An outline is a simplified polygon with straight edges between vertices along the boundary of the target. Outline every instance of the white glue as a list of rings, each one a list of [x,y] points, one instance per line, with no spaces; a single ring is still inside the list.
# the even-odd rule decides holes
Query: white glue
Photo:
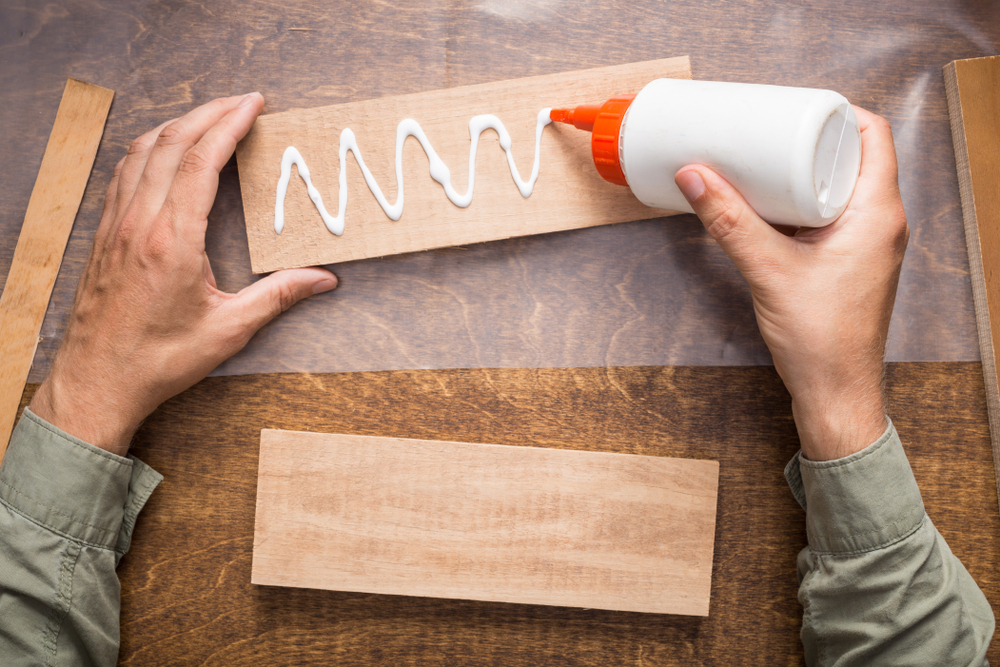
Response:
[[[402,152],[406,137],[415,136],[428,157],[431,177],[443,186],[447,197],[455,205],[464,208],[471,203],[474,191],[476,157],[481,133],[490,128],[497,132],[501,148],[505,151],[512,177],[522,196],[526,198],[531,195],[540,170],[540,144],[543,128],[551,122],[550,109],[546,108],[538,112],[535,135],[535,153],[531,175],[527,181],[522,180],[515,164],[511,149],[512,140],[502,122],[494,115],[481,115],[473,117],[469,123],[471,141],[468,172],[468,190],[462,195],[452,187],[450,171],[434,150],[420,125],[414,119],[405,119],[397,126],[395,156],[395,168],[398,191],[395,203],[390,204],[365,163],[352,130],[346,127],[341,133],[339,151],[339,201],[338,214],[332,217],[326,209],[320,193],[312,184],[310,172],[303,157],[295,147],[290,146],[284,151],[276,195],[274,229],[280,235],[284,226],[284,202],[291,174],[291,166],[295,165],[308,190],[309,195],[330,232],[336,235],[343,235],[347,203],[346,158],[348,150],[353,152],[369,188],[388,217],[396,222],[402,216],[404,202],[404,188],[402,166]]]

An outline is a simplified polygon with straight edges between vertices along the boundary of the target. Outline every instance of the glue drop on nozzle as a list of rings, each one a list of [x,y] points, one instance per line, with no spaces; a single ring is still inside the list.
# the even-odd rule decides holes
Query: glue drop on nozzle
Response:
[[[552,109],[550,119],[592,132],[592,155],[600,176],[613,183],[628,186],[639,200],[650,207],[694,212],[673,181],[678,170],[691,163],[709,166],[737,188],[762,218],[773,224],[819,227],[832,223],[845,210],[853,194],[860,168],[861,142],[857,118],[848,100],[835,91],[719,82],[660,79],[647,84],[638,94],[617,96],[603,103]]]

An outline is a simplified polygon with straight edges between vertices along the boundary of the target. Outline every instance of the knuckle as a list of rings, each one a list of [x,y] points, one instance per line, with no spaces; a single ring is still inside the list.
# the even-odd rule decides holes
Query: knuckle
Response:
[[[200,174],[212,169],[212,164],[205,150],[197,145],[186,152],[178,168],[180,172],[195,174]]]
[[[127,154],[130,156],[133,155],[140,155],[149,152],[154,144],[155,140],[147,135],[143,135],[133,140],[129,147]]]
[[[878,220],[877,247],[883,252],[890,256],[901,258],[904,254],[909,241],[910,230],[901,201],[896,201],[883,208],[880,214],[875,214]]]
[[[272,304],[272,315],[276,316],[288,310],[291,306],[295,304],[297,300],[295,293],[289,285],[281,283],[276,287],[274,294],[274,298]]]
[[[876,136],[885,137],[892,137],[892,129],[890,121],[884,117],[873,113],[873,117],[867,129],[873,130]]]
[[[231,350],[234,353],[244,347],[247,343],[255,330],[251,326],[246,323],[240,322],[232,322],[221,331],[220,336],[220,342],[223,349]]]
[[[133,208],[129,207],[121,218],[115,230],[114,237],[115,245],[123,245],[129,241],[134,234],[137,226],[137,216]]]
[[[234,328],[230,328],[218,335],[218,348],[225,351],[229,357],[243,348],[247,343],[249,339],[241,332]]]
[[[184,144],[187,140],[188,132],[182,120],[178,120],[170,123],[162,129],[156,139],[156,146],[170,147]]]
[[[745,209],[745,205],[731,204],[727,204],[707,215],[707,228],[711,236],[717,240],[721,240],[726,239],[732,236],[741,229],[741,222]]]
[[[166,225],[155,225],[146,236],[142,245],[142,253],[145,258],[158,263],[165,258],[171,255],[174,247],[174,238],[171,229]]]
[[[207,103],[206,106],[210,107],[215,113],[225,113],[231,104],[228,98],[222,97],[220,98],[215,98]]]
[[[874,123],[880,130],[887,131],[891,131],[891,123],[884,117],[875,113]]]
[[[132,236],[126,233],[122,233],[120,226],[107,236],[104,245],[104,251],[102,257],[102,263],[112,263],[117,264],[130,255],[133,247]]]
[[[895,218],[895,222],[893,228],[893,244],[897,252],[901,255],[907,247],[910,235],[910,229],[904,214],[901,209],[899,213]]]

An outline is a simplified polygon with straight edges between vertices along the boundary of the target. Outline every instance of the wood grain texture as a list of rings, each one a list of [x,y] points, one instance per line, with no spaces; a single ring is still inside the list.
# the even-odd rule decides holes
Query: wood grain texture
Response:
[[[805,543],[804,515],[787,488],[781,470],[798,446],[787,394],[773,368],[497,369],[211,378],[163,405],[140,430],[132,452],[167,477],[138,518],[132,548],[118,569],[122,585],[122,665],[324,665],[371,666],[424,665],[510,666],[803,665],[795,557]],[[291,429],[708,459],[721,462],[710,617],[704,618],[255,586],[250,583],[259,438],[261,428]],[[888,402],[931,518],[1000,614],[1000,528],[981,366],[977,363],[889,364],[886,377]],[[996,644],[987,654],[992,664],[1000,661]]]
[[[714,461],[538,448],[264,429],[261,434],[252,573],[252,583],[264,585],[699,616],[708,616],[719,467]]]
[[[40,330],[61,263],[63,254],[87,185],[114,95],[112,90],[69,78],[66,84],[25,215],[10,269],[0,299],[0,460],[4,454],[17,413],[18,404],[33,361]]]
[[[996,352],[1000,347],[1000,56],[950,62],[944,72],[963,213],[980,348],[985,384],[993,449],[994,467],[1000,470],[1000,389],[998,385]],[[1000,479],[996,490],[1000,497]]]
[[[399,222],[390,221],[375,199],[353,157],[346,162],[348,195],[344,234],[338,237],[326,229],[300,178],[293,174],[285,201],[285,227],[280,235],[274,232],[275,199],[282,155],[289,145],[300,151],[329,212],[337,214],[340,134],[346,128],[353,129],[365,161],[389,202],[398,198],[394,161],[398,123],[407,117],[416,120],[451,173],[454,187],[460,193],[468,190],[469,118],[483,114],[498,115],[512,137],[512,150],[522,179],[530,175],[535,141],[536,116],[541,108],[601,102],[616,94],[635,93],[656,77],[692,78],[687,56],[497,82],[261,116],[236,150],[252,266],[255,274],[295,267],[342,262],[662,216],[670,213],[641,205],[628,188],[605,182],[597,173],[592,161],[589,133],[555,123],[542,132],[540,174],[531,197],[524,198],[517,189],[495,132],[483,133],[476,163],[475,195],[468,208],[458,208],[447,199],[441,186],[429,176],[427,157],[416,141],[408,141],[403,151],[404,212]]]

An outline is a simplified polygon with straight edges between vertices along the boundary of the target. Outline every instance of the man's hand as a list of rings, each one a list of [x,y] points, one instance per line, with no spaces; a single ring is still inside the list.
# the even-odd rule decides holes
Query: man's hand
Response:
[[[890,127],[885,120],[855,106],[862,132],[862,163],[859,181],[849,207],[836,222],[819,229],[778,230],[764,222],[728,182],[704,166],[686,166],[674,178],[710,233],[736,265],[750,285],[758,324],[778,371],[792,397],[793,412],[805,457],[814,460],[829,460],[849,455],[874,442],[885,430],[882,384],[884,348],[902,260],[909,234],[897,183],[897,165]]]
[[[68,433],[122,456],[143,419],[165,400],[198,382],[221,362],[242,348],[260,327],[304,297],[336,287],[336,276],[317,267],[277,272],[232,295],[218,290],[205,250],[206,222],[217,192],[219,173],[262,110],[263,98],[256,94],[215,100],[138,138],[114,171],[87,268],[80,281],[71,318],[51,372],[32,400],[31,410]]]

